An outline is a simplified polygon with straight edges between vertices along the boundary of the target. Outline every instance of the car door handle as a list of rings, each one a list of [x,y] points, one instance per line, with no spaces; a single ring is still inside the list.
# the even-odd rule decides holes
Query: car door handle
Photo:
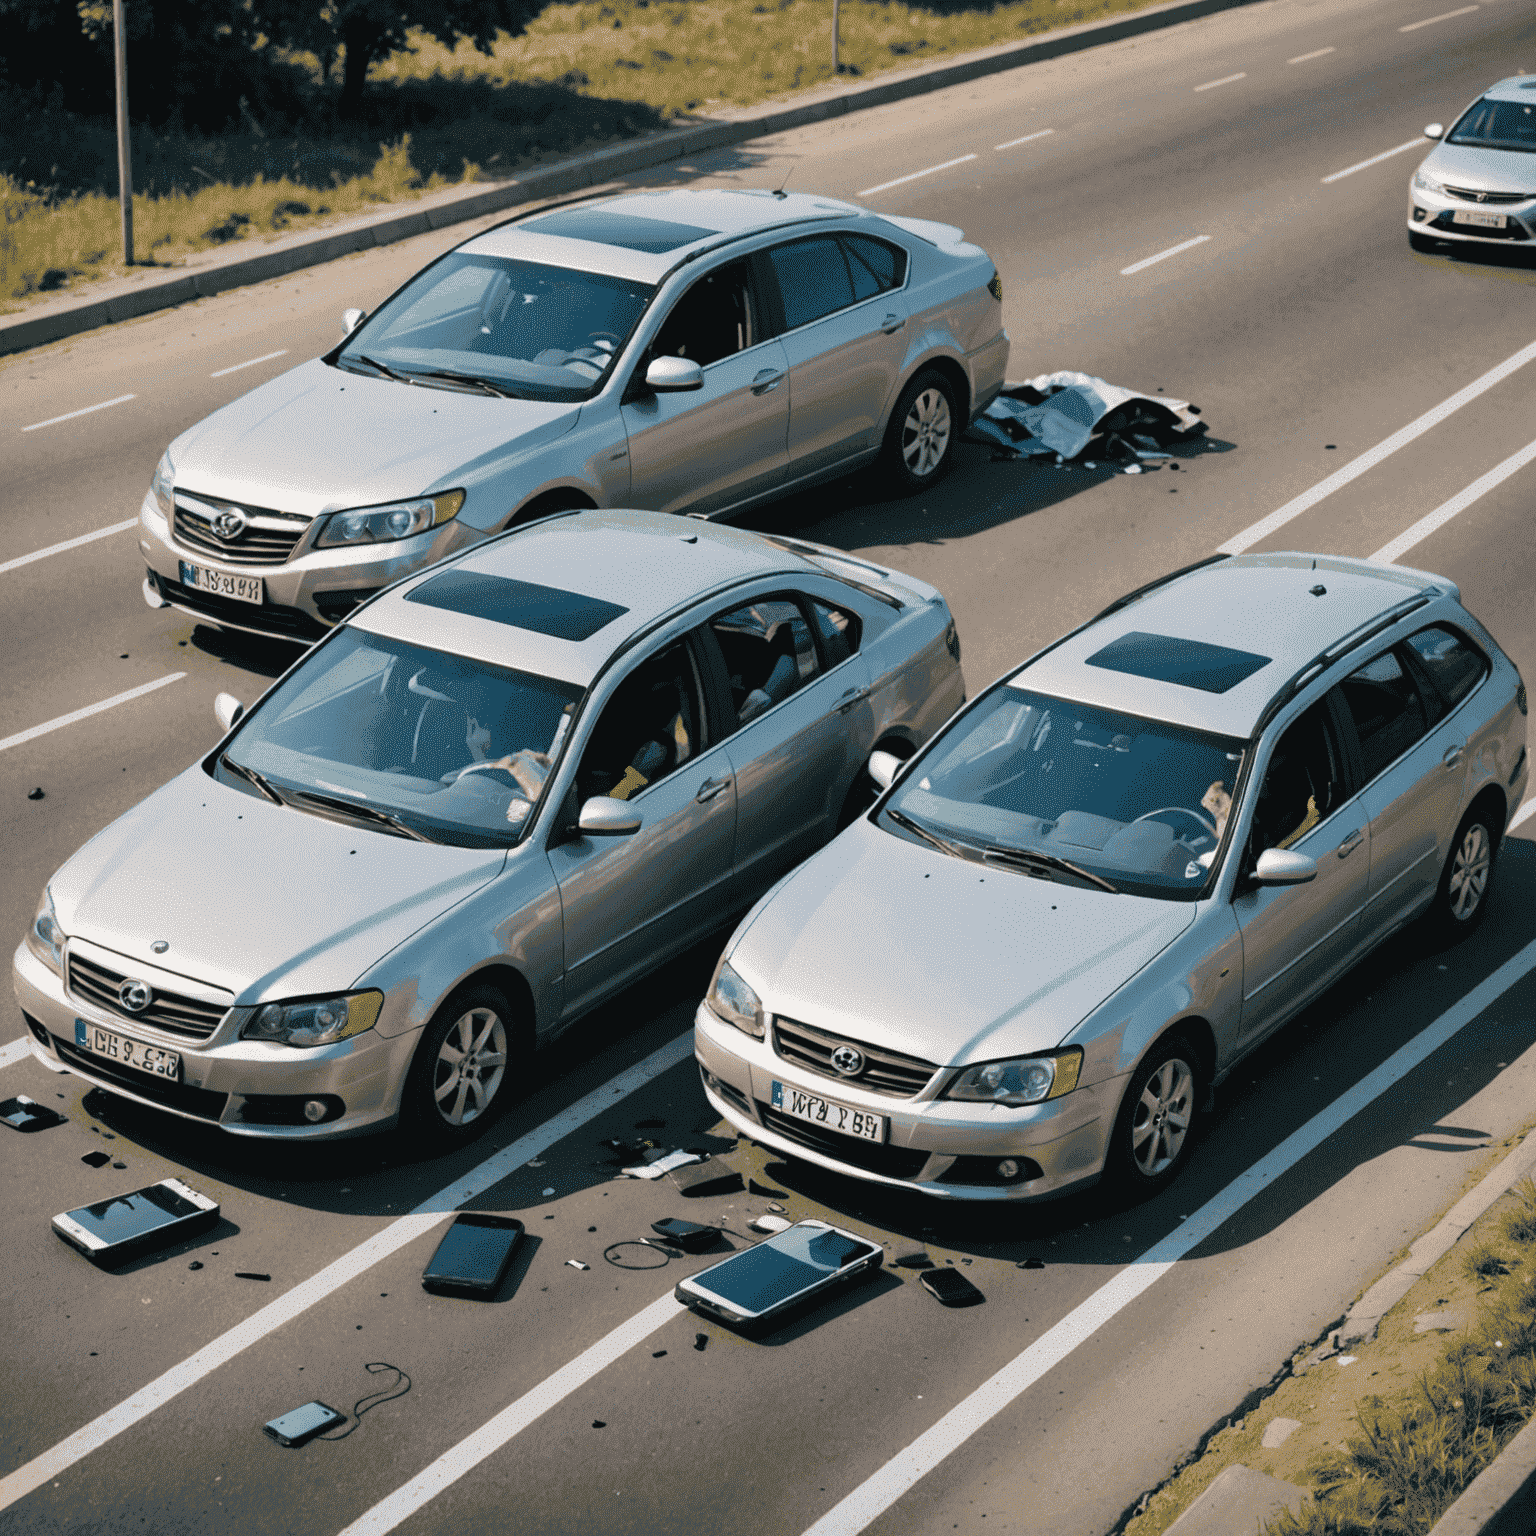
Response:
[[[696,801],[703,803],[711,801],[731,785],[732,781],[730,775],[717,779],[708,779],[700,787],[696,795]]]
[[[904,317],[897,314],[893,313],[886,315],[881,323],[881,329],[883,333],[888,335],[893,334],[903,328],[906,322]]]
[[[1346,858],[1363,842],[1363,836],[1360,830],[1356,829],[1347,836],[1337,848],[1337,854],[1340,859]]]
[[[776,389],[784,376],[784,370],[771,368],[759,371],[752,380],[751,391],[754,395],[761,395]]]
[[[1443,765],[1449,769],[1457,767],[1461,763],[1464,751],[1459,744],[1453,743],[1445,751],[1442,758]]]
[[[854,687],[847,690],[838,701],[836,708],[838,713],[845,713],[870,696],[871,689],[868,685]]]

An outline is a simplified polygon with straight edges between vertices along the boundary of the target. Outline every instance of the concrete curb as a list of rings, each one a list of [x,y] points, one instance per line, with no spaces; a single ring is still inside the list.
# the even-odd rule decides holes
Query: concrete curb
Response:
[[[220,255],[171,273],[125,286],[121,292],[0,319],[0,355],[22,351],[95,328],[243,286],[529,202],[593,188],[630,173],[872,107],[889,104],[994,74],[1118,41],[1254,3],[1259,0],[1178,0],[1130,15],[1053,32],[1029,43],[998,45],[946,63],[934,63],[850,88],[829,87],[789,105],[757,109],[581,155],[493,185],[462,188],[378,215],[274,242],[257,253]]]
[[[1492,1463],[1472,1482],[1432,1528],[1428,1536],[1528,1536],[1536,1527],[1536,1420],[1531,1421],[1509,1442]]]

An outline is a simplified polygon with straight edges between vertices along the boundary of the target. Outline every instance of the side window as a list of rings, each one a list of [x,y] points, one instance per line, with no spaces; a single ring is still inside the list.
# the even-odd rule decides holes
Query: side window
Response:
[[[1448,706],[1454,708],[1476,685],[1487,671],[1487,659],[1459,634],[1444,628],[1432,627],[1412,636],[1407,643],[1414,652]]]
[[[691,655],[684,643],[677,643],[637,666],[605,705],[585,749],[577,776],[577,789],[581,802],[597,794],[627,800],[693,758],[700,748],[702,719],[699,685]]]
[[[736,261],[703,276],[680,298],[662,326],[650,351],[654,357],[677,356],[696,361],[702,368],[754,345],[759,331],[752,300],[748,261]]]
[[[1364,780],[1369,781],[1419,739],[1429,727],[1424,709],[1413,682],[1397,658],[1390,650],[1353,674],[1339,686],[1355,725],[1361,749]]]
[[[800,606],[785,598],[764,598],[711,620],[710,627],[720,646],[730,686],[736,726],[744,725],[787,697],[817,675],[819,666],[814,638]]]
[[[1321,700],[1296,720],[1281,737],[1267,767],[1256,805],[1250,844],[1253,857],[1268,848],[1289,848],[1336,809],[1345,796],[1345,781],[1325,702]]]
[[[899,287],[905,278],[906,253],[881,241],[863,235],[844,235],[843,242],[848,258],[856,298],[860,300]]]
[[[814,598],[810,604],[812,619],[829,667],[836,666],[858,652],[860,636],[860,624],[856,615]]]
[[[783,303],[785,329],[791,330],[851,305],[855,301],[853,284],[841,245],[837,239],[829,235],[800,240],[770,249],[767,255],[777,279]]]

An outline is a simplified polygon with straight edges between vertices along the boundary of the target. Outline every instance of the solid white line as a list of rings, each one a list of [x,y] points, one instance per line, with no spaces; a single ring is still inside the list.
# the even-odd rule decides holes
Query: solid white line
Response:
[[[1025,144],[1054,133],[1054,129],[1047,128],[1008,142],[994,146],[995,151],[1001,151]]]
[[[0,1048],[0,1070],[30,1056],[30,1043],[28,1037],[25,1036]]]
[[[1533,342],[1459,391],[1291,501],[1219,546],[1219,553],[1240,554],[1441,422],[1457,410],[1500,382],[1536,357],[1536,342]]]
[[[1192,88],[1196,93],[1215,88],[1247,78],[1246,72],[1240,72],[1235,74],[1205,83]]]
[[[240,370],[286,355],[288,349],[280,349],[263,356],[211,373],[209,378],[219,378]]]
[[[853,1536],[867,1527],[923,1477],[1170,1270],[1232,1216],[1453,1037],[1536,966],[1536,940],[1532,942],[1364,1078],[1223,1189],[1212,1200],[1089,1297],[807,1529],[805,1536]]]
[[[22,432],[28,432],[92,413],[137,398],[131,393],[21,428]]]
[[[133,518],[98,530],[36,551],[0,564],[0,575],[47,557],[79,547],[99,539],[125,531],[134,527],[139,519]]]
[[[867,196],[929,175],[978,158],[977,154],[971,153],[886,182],[857,192],[855,196]]]
[[[1336,47],[1330,46],[1287,60],[1288,64],[1297,64],[1321,57],[1336,51]]]
[[[85,1426],[0,1480],[0,1509],[10,1506],[111,1440],[240,1353],[441,1222],[459,1206],[471,1200],[611,1106],[692,1055],[692,1028],[579,1100],[558,1115],[478,1165],[468,1173],[333,1262]]]
[[[1201,235],[1131,265],[1121,271],[1120,275],[1125,276],[1132,275],[1142,270],[1211,239],[1209,235]]]
[[[1535,440],[1472,483],[1462,491],[1419,520],[1398,536],[1369,557],[1373,562],[1394,563],[1405,553],[1505,480],[1536,459]]]
[[[1534,814],[1536,814],[1536,797],[1524,804],[1511,820],[1506,831],[1512,832]]]
[[[20,745],[59,729],[145,695],[185,677],[186,672],[176,672],[39,725],[0,740],[0,752]]]
[[[1471,13],[1479,9],[1478,4],[1473,4],[1417,22],[1399,27],[1399,32],[1406,33],[1445,20]]]
[[[1426,141],[1419,137],[1335,173],[1321,178],[1322,184],[1331,184],[1356,172],[1375,165],[1416,147],[1422,147]]]

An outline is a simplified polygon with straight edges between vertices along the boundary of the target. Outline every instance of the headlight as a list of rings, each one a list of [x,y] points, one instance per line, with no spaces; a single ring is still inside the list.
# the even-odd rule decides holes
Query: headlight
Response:
[[[1413,175],[1413,187],[1438,195],[1445,195],[1445,186],[1420,170]]]
[[[157,465],[152,477],[150,491],[162,515],[169,521],[173,516],[174,467],[168,449]]]
[[[271,1041],[297,1047],[311,1047],[330,1044],[362,1033],[373,1027],[383,1004],[383,994],[376,990],[353,995],[281,1004],[273,1003],[262,1006],[241,1032],[241,1038]]]
[[[32,924],[27,931],[26,942],[30,951],[56,974],[63,976],[62,951],[66,936],[57,921],[50,890],[45,890]]]
[[[1049,1055],[987,1063],[965,1069],[943,1094],[945,1098],[1017,1106],[1037,1103],[1065,1095],[1077,1085],[1083,1058],[1083,1050],[1075,1047]]]
[[[465,491],[456,490],[428,497],[371,507],[343,510],[330,515],[315,541],[315,547],[329,547],[401,540],[446,522],[455,516],[465,501]]]
[[[756,993],[722,957],[717,967],[706,997],[706,1005],[720,1018],[755,1038],[762,1039],[765,1034],[765,1023],[761,1003]]]

